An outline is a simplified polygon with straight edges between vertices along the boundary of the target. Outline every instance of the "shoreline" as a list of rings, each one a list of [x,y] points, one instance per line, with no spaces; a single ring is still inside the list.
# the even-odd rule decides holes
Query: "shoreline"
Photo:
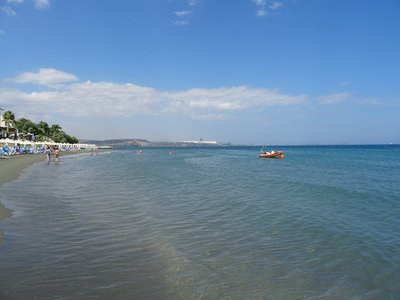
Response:
[[[43,153],[39,153],[35,154],[18,155],[12,156],[0,156],[0,168],[2,172],[0,174],[0,187],[6,183],[14,180],[18,178],[22,171],[27,167],[37,162],[41,161],[45,161],[47,159]]]
[[[23,170],[31,165],[41,161],[46,162],[46,157],[44,153],[36,153],[34,154],[30,154],[7,156],[0,156],[0,187],[5,184],[9,182],[13,181],[19,177]],[[81,150],[76,152],[62,152],[60,157],[69,155],[74,154],[78,154],[88,152],[101,152],[105,150]],[[5,211],[9,211],[1,202],[1,198],[0,201],[0,221],[10,215]],[[52,154],[52,162],[54,159],[54,154]]]
[[[9,182],[16,180],[20,176],[24,169],[36,163],[41,162],[46,163],[46,157],[44,153],[38,153],[34,154],[17,155],[9,156],[0,156],[0,187]],[[8,217],[12,216],[12,210],[5,207],[0,198],[0,222]],[[76,154],[88,152],[100,152],[104,150],[84,150],[74,152],[63,152],[60,157],[65,156],[72,154]],[[0,247],[3,243],[3,232],[0,226]],[[52,154],[52,161],[54,160],[54,156]]]
[[[24,169],[29,166],[37,162],[41,161],[45,161],[45,157],[43,153],[34,154],[15,156],[7,156],[9,157],[1,156],[0,159],[0,187],[6,183],[17,179]],[[10,211],[0,202],[0,220],[1,220],[10,215]]]
[[[7,157],[3,156],[0,157],[0,187],[8,182],[10,182],[18,178],[24,169],[29,166],[37,162],[41,161],[45,161],[44,154],[40,153],[41,154],[33,154],[17,156],[11,156]],[[4,219],[12,215],[12,211],[6,207],[0,202],[0,222]],[[0,247],[3,243],[3,232],[0,227]]]

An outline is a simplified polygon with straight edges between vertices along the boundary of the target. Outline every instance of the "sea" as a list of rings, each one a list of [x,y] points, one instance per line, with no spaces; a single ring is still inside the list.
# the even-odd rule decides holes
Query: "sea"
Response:
[[[25,169],[19,178],[0,187],[0,202],[13,211],[13,215],[1,221],[0,226],[4,232],[4,241],[0,249],[0,299],[242,299],[400,299],[400,145],[345,146],[285,146],[272,148],[284,151],[285,159],[259,159],[260,147],[139,148],[123,148],[105,152],[63,156],[59,162],[39,162]]]

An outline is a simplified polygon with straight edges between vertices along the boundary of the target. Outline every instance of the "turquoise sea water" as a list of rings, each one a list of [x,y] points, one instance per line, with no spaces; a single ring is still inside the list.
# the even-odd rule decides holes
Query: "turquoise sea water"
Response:
[[[5,232],[4,243],[0,248],[0,299],[400,299],[400,146],[360,146],[322,147],[281,147],[285,152],[285,160],[258,159],[259,147],[196,148],[177,149],[176,155],[170,155],[167,148],[144,149],[141,156],[136,155],[136,149],[114,150],[110,153],[62,157],[59,164],[41,162],[25,170],[19,179],[0,187],[0,201],[15,212],[13,216],[0,222],[0,226]]]

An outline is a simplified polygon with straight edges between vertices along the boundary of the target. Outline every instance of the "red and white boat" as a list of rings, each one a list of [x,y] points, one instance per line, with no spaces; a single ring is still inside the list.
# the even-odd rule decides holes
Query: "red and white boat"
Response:
[[[260,159],[261,158],[282,158],[280,159],[284,158],[284,154],[283,151],[275,151],[271,150],[273,151],[269,151],[259,154]]]

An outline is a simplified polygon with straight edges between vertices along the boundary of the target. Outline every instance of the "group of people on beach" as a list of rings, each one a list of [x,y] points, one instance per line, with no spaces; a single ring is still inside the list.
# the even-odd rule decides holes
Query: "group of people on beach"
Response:
[[[0,156],[16,156],[34,154],[40,153],[44,153],[49,163],[53,154],[57,163],[62,152],[75,152],[80,150],[80,148],[76,146],[69,146],[57,145],[49,146],[51,145],[29,146],[23,146],[18,144],[11,146],[6,144],[4,145],[0,145]]]
[[[3,146],[0,146],[0,155],[3,156],[9,156],[22,155],[40,153],[45,153],[47,162],[50,162],[52,152],[53,153],[54,153],[56,163],[57,162],[58,162],[61,152],[61,151],[58,146],[51,147],[47,145],[45,148],[39,148],[35,149],[27,147],[23,147],[18,144],[16,145],[11,147],[7,145]]]
[[[0,156],[20,155],[27,154],[37,153],[36,151],[39,149],[34,149],[30,147],[22,146],[19,144],[17,144],[13,146],[3,145],[2,147],[0,144]]]
[[[46,148],[44,152],[46,156],[46,159],[49,163],[51,159],[51,155],[53,151],[55,156],[55,161],[57,162],[59,161],[60,153],[61,153],[60,149],[56,146],[54,147],[46,146]]]

